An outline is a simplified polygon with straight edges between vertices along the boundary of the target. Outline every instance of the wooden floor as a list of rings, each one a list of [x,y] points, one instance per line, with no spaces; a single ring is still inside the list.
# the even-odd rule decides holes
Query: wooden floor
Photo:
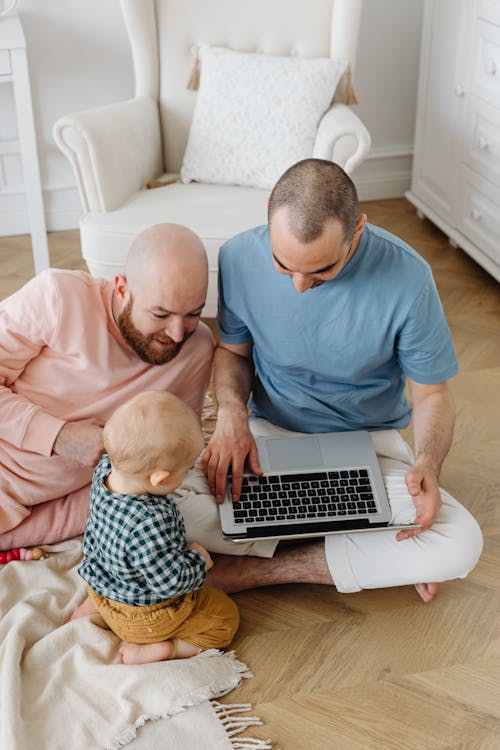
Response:
[[[340,595],[330,586],[290,585],[241,593],[235,597],[243,620],[233,645],[239,658],[249,665],[256,676],[228,696],[228,702],[250,702],[266,726],[253,729],[254,736],[273,739],[275,750],[500,750],[500,286],[465,254],[451,247],[444,236],[427,221],[420,222],[411,206],[404,199],[364,203],[369,220],[403,237],[431,263],[454,339],[462,371],[451,383],[458,410],[454,445],[443,468],[441,482],[472,511],[483,529],[486,547],[478,566],[466,580],[444,584],[436,601],[424,606],[412,587]],[[13,292],[32,276],[29,237],[0,239],[0,299]],[[55,267],[83,268],[76,231],[50,235],[51,259]]]

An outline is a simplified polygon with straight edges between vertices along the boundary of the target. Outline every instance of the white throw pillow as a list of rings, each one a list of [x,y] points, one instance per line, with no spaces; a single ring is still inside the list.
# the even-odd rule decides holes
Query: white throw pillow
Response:
[[[209,183],[241,185],[271,189],[286,169],[301,159],[312,156],[316,133],[320,120],[331,104],[339,81],[347,66],[345,59],[282,57],[253,53],[243,53],[220,47],[202,46],[199,51],[201,71],[198,95],[181,172],[183,182],[197,181]]]

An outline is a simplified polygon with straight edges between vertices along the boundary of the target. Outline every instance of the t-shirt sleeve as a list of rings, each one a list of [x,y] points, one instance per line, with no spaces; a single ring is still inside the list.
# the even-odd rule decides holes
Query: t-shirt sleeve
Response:
[[[220,337],[223,342],[231,344],[237,344],[249,342],[252,337],[249,330],[245,324],[231,308],[231,296],[241,291],[241,279],[235,266],[236,254],[226,243],[220,250],[218,262],[219,267],[218,276],[218,304],[217,325]]]
[[[398,340],[398,353],[401,369],[407,376],[416,382],[423,384],[435,384],[444,382],[458,373],[458,365],[449,329],[434,281],[431,276],[411,307],[400,333]]]

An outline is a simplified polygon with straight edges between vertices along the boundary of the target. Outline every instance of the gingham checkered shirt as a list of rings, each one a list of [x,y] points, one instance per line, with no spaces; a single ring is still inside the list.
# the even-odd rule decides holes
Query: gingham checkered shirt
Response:
[[[135,606],[151,605],[199,588],[203,585],[206,575],[206,565],[204,559],[198,552],[186,549],[187,542],[183,518],[173,500],[167,496],[113,494],[105,487],[105,480],[111,471],[109,456],[104,454],[94,472],[92,484],[89,515],[84,536],[84,560],[78,572],[94,591],[105,597]]]

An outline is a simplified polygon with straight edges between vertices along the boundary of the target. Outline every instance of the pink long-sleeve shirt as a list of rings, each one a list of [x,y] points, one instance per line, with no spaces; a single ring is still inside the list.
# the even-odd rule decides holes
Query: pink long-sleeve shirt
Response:
[[[0,534],[15,527],[30,513],[30,506],[67,495],[91,481],[93,468],[52,454],[54,441],[65,422],[92,418],[104,423],[114,410],[131,396],[148,389],[166,389],[181,398],[200,414],[204,395],[209,382],[214,344],[210,330],[202,322],[173,360],[165,365],[151,365],[142,361],[123,338],[112,314],[113,282],[94,278],[84,272],[51,269],[36,276],[19,291],[0,303]]]

